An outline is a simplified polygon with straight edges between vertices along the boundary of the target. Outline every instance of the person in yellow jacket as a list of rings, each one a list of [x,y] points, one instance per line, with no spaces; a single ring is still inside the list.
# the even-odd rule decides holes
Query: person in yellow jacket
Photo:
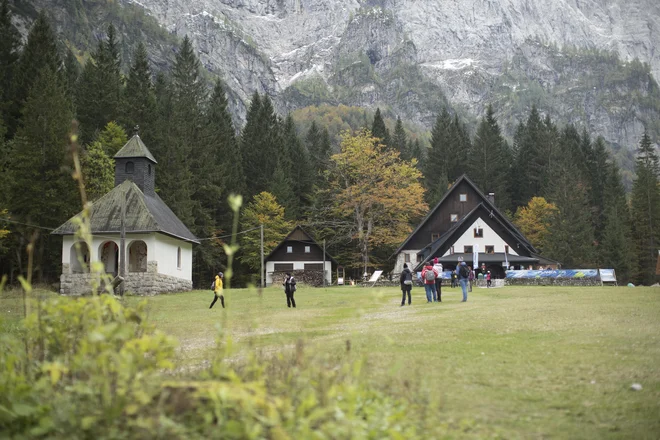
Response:
[[[213,285],[213,290],[215,295],[213,300],[209,308],[212,308],[218,299],[220,297],[222,307],[225,308],[224,297],[222,293],[223,291],[223,273],[219,272],[216,276]]]

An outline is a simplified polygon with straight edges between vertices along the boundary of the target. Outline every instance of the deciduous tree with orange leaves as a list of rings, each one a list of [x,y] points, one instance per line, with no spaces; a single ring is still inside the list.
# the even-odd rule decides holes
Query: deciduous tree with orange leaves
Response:
[[[548,229],[552,217],[557,211],[557,207],[552,203],[547,202],[545,198],[541,197],[533,197],[526,206],[522,206],[517,209],[514,219],[514,223],[534,247],[540,252],[546,244]]]
[[[369,252],[372,247],[380,245],[394,245],[403,241],[411,231],[411,221],[426,213],[429,208],[423,200],[424,190],[420,182],[422,175],[416,167],[416,159],[406,161],[400,158],[400,153],[387,148],[378,142],[367,129],[352,135],[348,132],[342,133],[341,152],[331,157],[331,164],[327,174],[333,210],[335,215],[345,219],[350,226],[346,232],[351,240],[357,240],[361,262],[366,273],[369,262]]]

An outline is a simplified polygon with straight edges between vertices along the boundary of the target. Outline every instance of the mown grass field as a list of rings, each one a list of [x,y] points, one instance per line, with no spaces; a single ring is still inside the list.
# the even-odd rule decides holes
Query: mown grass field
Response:
[[[660,439],[660,288],[569,287],[509,287],[494,289],[474,289],[467,303],[460,303],[460,289],[443,289],[443,303],[427,304],[421,287],[413,290],[413,306],[400,307],[400,291],[394,288],[366,288],[345,286],[320,289],[301,287],[296,294],[298,309],[288,309],[282,289],[239,289],[227,292],[228,309],[222,309],[218,301],[212,310],[208,309],[213,294],[207,290],[148,298],[150,319],[159,329],[179,339],[179,374],[192,375],[206,366],[213,355],[218,328],[224,327],[235,345],[234,361],[239,362],[248,352],[289,354],[302,339],[306,350],[345,353],[349,340],[351,353],[366,358],[369,380],[401,387],[408,381],[434,394],[440,402],[439,422],[455,423],[469,420],[472,427],[465,430],[465,436],[512,438],[609,438]],[[3,318],[20,316],[23,308],[17,296],[4,296],[0,303]],[[642,391],[630,390],[634,382],[642,385]],[[129,304],[140,298],[128,297]],[[5,330],[12,324],[5,319]]]

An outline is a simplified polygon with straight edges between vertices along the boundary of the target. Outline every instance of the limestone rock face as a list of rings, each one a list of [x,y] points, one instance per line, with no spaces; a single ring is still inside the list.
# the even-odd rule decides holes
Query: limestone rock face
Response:
[[[270,93],[281,112],[312,104],[344,104],[386,108],[391,116],[398,115],[429,127],[442,106],[448,102],[467,119],[483,115],[487,104],[493,103],[507,134],[511,135],[518,121],[527,114],[532,103],[560,122],[577,122],[611,142],[631,149],[638,141],[644,124],[658,119],[657,86],[651,77],[660,78],[660,0],[656,0],[120,0],[120,4],[143,7],[169,34],[188,35],[199,52],[203,66],[223,79],[229,88],[230,105],[238,120],[243,120],[253,91]],[[60,0],[31,0],[37,8],[54,7]],[[624,64],[636,58],[650,66]],[[611,59],[609,53],[617,54],[620,59]],[[163,54],[151,48],[150,55]]]

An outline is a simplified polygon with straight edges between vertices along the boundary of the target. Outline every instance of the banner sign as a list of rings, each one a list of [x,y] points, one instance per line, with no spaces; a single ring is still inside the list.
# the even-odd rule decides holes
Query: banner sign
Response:
[[[450,280],[451,278],[451,271],[443,271],[441,274],[440,278],[441,278],[444,280]],[[420,282],[423,282],[421,274],[423,272],[419,271],[421,272],[417,272],[417,277]]]
[[[513,279],[551,278],[598,278],[598,269],[578,269],[574,270],[566,269],[560,270],[512,270],[506,271],[506,278]]]
[[[614,269],[599,269],[601,281],[604,282],[617,282]]]

